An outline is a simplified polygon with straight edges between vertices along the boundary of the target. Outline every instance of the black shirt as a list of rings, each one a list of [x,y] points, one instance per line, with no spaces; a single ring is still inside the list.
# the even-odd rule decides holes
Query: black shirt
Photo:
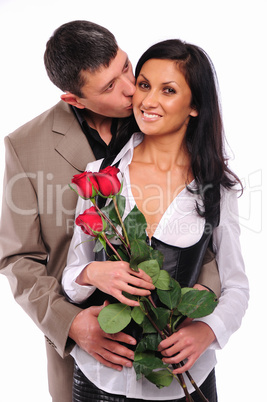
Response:
[[[79,109],[73,106],[71,106],[74,113],[83,131],[95,156],[96,160],[104,158],[111,155],[111,151],[113,144],[115,140],[117,130],[118,120],[117,118],[112,119],[111,129],[112,139],[108,145],[104,142],[97,131],[89,126],[83,114],[82,109]]]

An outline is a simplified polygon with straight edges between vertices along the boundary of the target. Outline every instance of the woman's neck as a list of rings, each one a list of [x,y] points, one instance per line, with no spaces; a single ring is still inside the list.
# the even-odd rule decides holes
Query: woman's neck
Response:
[[[148,164],[153,164],[155,168],[161,171],[171,171],[178,166],[182,168],[189,169],[190,167],[190,155],[187,149],[185,141],[177,142],[177,138],[172,138],[169,136],[146,136],[145,134],[143,142],[136,147],[134,151],[133,161],[137,162],[141,161]]]

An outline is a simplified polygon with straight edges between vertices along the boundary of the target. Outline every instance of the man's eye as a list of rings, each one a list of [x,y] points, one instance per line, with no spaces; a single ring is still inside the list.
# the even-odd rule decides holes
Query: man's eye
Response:
[[[129,62],[126,64],[125,65],[123,71],[123,72],[127,72],[129,69]]]
[[[107,92],[112,90],[114,87],[115,83],[113,81],[106,89],[105,91]]]

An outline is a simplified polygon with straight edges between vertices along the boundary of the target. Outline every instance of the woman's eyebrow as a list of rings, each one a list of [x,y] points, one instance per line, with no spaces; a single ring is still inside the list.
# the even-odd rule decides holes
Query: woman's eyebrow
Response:
[[[179,85],[176,81],[172,80],[166,82],[162,82],[162,85],[166,85],[174,83],[179,86]],[[149,82],[149,79],[145,77],[145,75],[141,73],[141,74],[138,75],[141,76],[145,79],[145,80]]]

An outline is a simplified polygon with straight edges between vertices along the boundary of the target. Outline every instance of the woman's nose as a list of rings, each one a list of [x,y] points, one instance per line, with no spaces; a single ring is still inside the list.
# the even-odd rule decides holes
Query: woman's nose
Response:
[[[158,104],[158,99],[155,93],[156,92],[150,91],[151,92],[147,93],[145,97],[143,98],[142,103],[143,107],[146,109],[153,107],[156,107]]]

